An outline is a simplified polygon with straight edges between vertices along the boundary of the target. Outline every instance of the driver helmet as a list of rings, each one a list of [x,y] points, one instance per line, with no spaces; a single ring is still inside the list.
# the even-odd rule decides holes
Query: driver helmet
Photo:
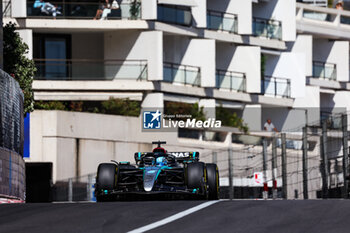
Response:
[[[167,161],[165,157],[161,156],[162,157],[158,157],[156,160],[156,165],[163,166],[167,164]]]

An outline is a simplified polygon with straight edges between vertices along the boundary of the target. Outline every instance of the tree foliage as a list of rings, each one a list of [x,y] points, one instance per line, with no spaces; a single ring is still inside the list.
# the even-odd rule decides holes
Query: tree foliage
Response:
[[[34,111],[34,97],[32,89],[32,83],[36,70],[34,62],[30,59],[25,56],[28,52],[28,45],[25,44],[20,37],[18,32],[16,32],[15,24],[10,22],[4,26],[3,31],[3,49],[4,67],[4,71],[6,72],[17,80],[23,92],[24,96],[24,114]]]
[[[216,108],[216,119],[222,121],[222,125],[227,126],[234,127],[239,129],[246,133],[249,129],[246,123],[244,123],[243,119],[238,116],[237,113],[233,112],[233,113],[229,110],[224,108],[221,106],[220,106]]]

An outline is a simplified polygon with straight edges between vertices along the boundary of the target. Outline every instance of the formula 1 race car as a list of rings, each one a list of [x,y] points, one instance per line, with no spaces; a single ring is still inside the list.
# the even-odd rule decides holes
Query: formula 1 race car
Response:
[[[173,197],[182,197],[206,199],[214,200],[219,198],[219,174],[217,164],[199,162],[199,152],[168,152],[160,146],[167,143],[159,141],[151,143],[159,145],[150,152],[136,152],[134,156],[136,164],[132,165],[128,162],[101,163],[98,167],[95,188],[95,195],[98,202],[104,201],[121,200],[137,197],[155,197],[160,196],[168,198]]]

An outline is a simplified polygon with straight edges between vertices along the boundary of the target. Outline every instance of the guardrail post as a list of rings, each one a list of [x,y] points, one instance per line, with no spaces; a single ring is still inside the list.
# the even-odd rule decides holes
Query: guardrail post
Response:
[[[229,192],[230,200],[234,199],[234,189],[233,180],[233,176],[232,159],[233,155],[232,152],[232,148],[229,148],[228,151],[228,162],[229,178]]]
[[[303,193],[304,199],[308,199],[308,162],[307,153],[308,149],[307,134],[307,127],[303,127],[303,159],[302,163],[303,167]]]
[[[286,149],[286,135],[287,134],[283,133],[281,135],[281,142],[282,160],[282,197],[285,199],[287,199],[288,195],[287,184],[287,166]]]
[[[73,201],[73,185],[72,178],[69,178],[68,181],[68,201],[71,202]]]
[[[217,162],[217,152],[213,152],[212,155],[212,163],[216,164]]]
[[[342,122],[343,140],[343,164],[342,162],[343,170],[343,182],[344,186],[343,187],[342,193],[343,198],[348,198],[348,186],[349,182],[348,177],[349,174],[348,173],[349,160],[348,155],[348,131],[347,129],[348,125],[347,114],[343,114],[342,117]]]
[[[321,151],[322,167],[321,165],[322,171],[322,194],[323,198],[328,198],[328,180],[329,174],[328,169],[328,165],[327,146],[327,122],[325,119],[322,123],[322,127],[321,146]]]
[[[273,199],[276,199],[277,197],[277,179],[276,181],[277,175],[277,149],[276,136],[274,136],[272,140],[272,158],[271,163],[272,161],[272,184],[273,186],[272,191]]]
[[[264,179],[263,186],[264,184],[263,193],[263,198],[266,199],[268,198],[268,191],[267,174],[267,140],[265,137],[263,140],[263,181]]]

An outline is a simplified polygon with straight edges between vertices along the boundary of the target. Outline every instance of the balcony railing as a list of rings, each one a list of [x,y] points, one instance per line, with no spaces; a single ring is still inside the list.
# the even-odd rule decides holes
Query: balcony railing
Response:
[[[207,28],[211,30],[226,31],[232,33],[237,33],[237,23],[238,23],[236,15],[223,12],[208,10],[207,13]]]
[[[291,96],[290,85],[290,80],[288,79],[271,77],[265,76],[261,81],[261,88],[262,94],[270,95],[274,96],[289,97]]]
[[[282,38],[282,29],[281,22],[279,21],[269,19],[265,19],[261,18],[253,17],[253,34],[254,36],[265,37],[271,39],[276,39],[281,40]]]
[[[220,88],[232,90],[239,91],[243,92],[246,91],[246,81],[245,74],[236,72],[221,70],[217,70],[216,73],[216,88]]]
[[[336,64],[328,63],[317,61],[313,61],[313,76],[314,78],[318,78],[332,80],[336,80],[337,74]]]
[[[163,81],[173,83],[189,84],[195,86],[200,86],[201,82],[200,69],[199,67],[185,65],[177,64],[166,62],[164,62],[163,71]]]
[[[2,3],[2,13],[3,17],[11,17],[11,0],[3,0]]]
[[[324,22],[329,24],[329,26],[339,27],[340,25],[341,24],[346,25],[350,25],[350,12],[345,10],[340,10],[324,7],[318,7],[310,5],[297,3],[297,19],[299,20],[303,19],[310,20],[314,20],[315,22],[319,21]]]
[[[67,19],[71,18],[76,19],[93,19],[96,15],[97,11],[100,7],[100,3],[98,1],[94,2],[77,2],[55,1],[49,2],[57,8],[57,13],[56,18],[63,18]],[[122,3],[119,5],[119,9],[110,9],[110,13],[107,14],[105,19],[136,19],[140,18],[141,14],[141,10],[139,5],[134,5],[131,3]],[[43,18],[53,18],[52,13],[49,12],[45,13],[39,8],[34,8],[34,1],[27,1],[27,13],[28,17]]]
[[[35,77],[36,80],[93,80],[91,81],[100,80],[113,80],[117,79],[124,80],[147,80],[147,61],[143,60],[94,60],[72,59],[34,59],[37,70]]]
[[[157,10],[157,20],[160,21],[173,24],[177,24],[187,26],[191,26],[192,24],[192,16],[191,11],[186,9],[174,6],[175,7],[170,7],[163,5],[158,5]]]

